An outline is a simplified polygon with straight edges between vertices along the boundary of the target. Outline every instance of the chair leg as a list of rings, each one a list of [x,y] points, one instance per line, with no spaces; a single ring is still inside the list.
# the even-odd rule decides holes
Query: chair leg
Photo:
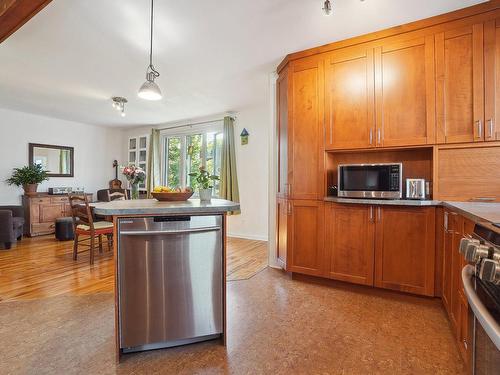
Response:
[[[108,246],[108,250],[111,251],[112,251],[113,247],[113,235],[111,234],[107,234]]]
[[[18,238],[17,236],[17,241],[21,241],[23,236],[21,234]]]
[[[77,233],[75,233],[74,236],[73,253],[73,260],[77,261],[78,244],[78,237],[79,237]]]
[[[103,247],[102,236],[100,233],[98,237],[99,247],[99,253],[103,253]]]
[[[90,238],[90,265],[93,265],[94,263],[94,250],[95,246],[94,243],[95,239],[95,235],[92,234]]]
[[[5,249],[7,250],[11,249],[11,247],[12,243],[10,242],[5,242],[4,245],[5,245]]]

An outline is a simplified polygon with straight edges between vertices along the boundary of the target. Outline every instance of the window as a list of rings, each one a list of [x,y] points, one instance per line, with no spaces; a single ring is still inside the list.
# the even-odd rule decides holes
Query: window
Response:
[[[147,147],[148,135],[130,138],[129,137],[128,148],[128,164],[137,166],[141,168],[146,172],[147,160]],[[139,184],[139,190],[144,191],[146,190],[146,181]]]
[[[210,174],[214,174],[220,176],[222,156],[221,158],[223,135],[221,121],[210,123],[202,127],[187,128],[186,130],[178,129],[167,130],[163,132],[163,184],[172,187],[180,187],[189,186],[193,188],[197,194],[199,186],[195,179],[191,179],[188,173],[197,172],[200,166],[205,166]],[[220,192],[220,181],[214,181],[214,196],[219,196]]]

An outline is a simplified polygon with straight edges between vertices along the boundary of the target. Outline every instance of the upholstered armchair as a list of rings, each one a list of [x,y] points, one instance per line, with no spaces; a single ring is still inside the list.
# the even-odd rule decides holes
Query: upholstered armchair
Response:
[[[23,234],[24,218],[24,211],[22,206],[0,206],[0,244],[3,243],[6,249],[10,249],[13,242],[17,240],[21,240]]]

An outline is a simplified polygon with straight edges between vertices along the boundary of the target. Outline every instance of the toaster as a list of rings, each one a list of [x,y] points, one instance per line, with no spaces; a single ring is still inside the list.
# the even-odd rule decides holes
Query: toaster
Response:
[[[426,197],[426,183],[425,179],[413,178],[407,178],[406,181],[406,198],[409,199],[425,199]]]

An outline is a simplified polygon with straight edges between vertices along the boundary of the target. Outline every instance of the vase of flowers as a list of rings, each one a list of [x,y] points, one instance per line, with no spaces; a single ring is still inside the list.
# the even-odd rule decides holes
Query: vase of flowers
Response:
[[[6,180],[7,184],[12,185],[18,186],[22,186],[24,190],[26,195],[32,195],[36,194],[38,184],[49,179],[47,175],[47,171],[43,170],[42,165],[38,164],[34,164],[20,168],[15,168],[10,178]]]
[[[122,174],[124,175],[129,183],[131,191],[131,199],[139,199],[139,184],[145,181],[146,177],[145,171],[141,168],[134,165],[130,165],[123,168]]]
[[[198,182],[199,186],[199,194],[201,202],[210,202],[211,200],[213,184],[213,181],[219,180],[219,177],[215,175],[211,175],[206,169],[203,165],[199,167],[199,172],[193,172],[188,175],[193,178]]]

